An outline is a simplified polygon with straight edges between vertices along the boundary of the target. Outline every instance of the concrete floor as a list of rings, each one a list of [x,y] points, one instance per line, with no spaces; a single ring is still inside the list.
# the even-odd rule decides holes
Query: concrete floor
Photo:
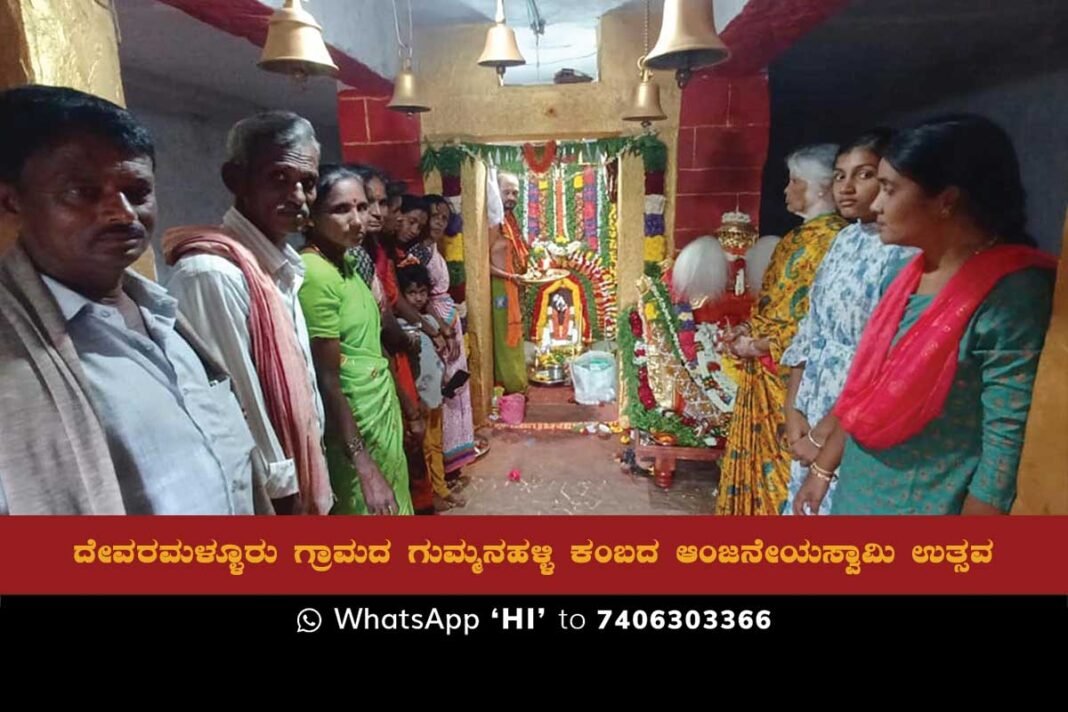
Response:
[[[614,458],[625,449],[616,435],[606,439],[591,435],[549,431],[487,430],[482,433],[490,440],[491,450],[484,458],[464,469],[471,482],[459,492],[467,499],[467,507],[450,509],[444,515],[645,515],[711,514],[714,510],[715,486],[718,473],[714,463],[680,463],[673,487],[665,491],[656,487],[651,477],[625,473]],[[507,477],[512,469],[520,470],[520,481],[514,482]]]

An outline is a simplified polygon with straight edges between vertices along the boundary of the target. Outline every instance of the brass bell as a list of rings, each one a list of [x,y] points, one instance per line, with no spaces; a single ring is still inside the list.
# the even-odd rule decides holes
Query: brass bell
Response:
[[[645,68],[644,57],[638,63],[641,73],[640,82],[636,88],[631,106],[624,113],[621,118],[625,121],[640,121],[643,127],[647,127],[654,121],[661,121],[667,118],[660,102],[660,91],[659,86],[652,77],[651,73]]]
[[[259,64],[264,70],[302,77],[321,75],[336,77],[339,72],[328,51],[322,35],[322,28],[310,13],[303,9],[300,0],[286,0],[285,6],[275,11],[270,19],[268,35]]]
[[[693,69],[715,65],[727,59],[730,55],[729,50],[717,34],[715,27],[712,2],[708,0],[665,0],[663,19],[659,38],[646,60],[647,68],[659,70],[676,70],[677,83],[681,88],[687,83]]]
[[[430,111],[430,107],[419,95],[410,57],[404,59],[402,70],[398,74],[395,81],[395,88],[393,96],[387,108],[410,115]]]
[[[501,85],[503,85],[503,77],[507,67],[524,65],[526,63],[518,47],[514,30],[506,24],[505,19],[503,0],[497,0],[497,8],[494,26],[488,32],[484,50],[478,61],[479,66],[492,67],[496,69]]]

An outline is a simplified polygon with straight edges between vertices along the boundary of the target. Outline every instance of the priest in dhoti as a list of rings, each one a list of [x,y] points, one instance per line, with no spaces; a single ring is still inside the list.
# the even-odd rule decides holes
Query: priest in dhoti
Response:
[[[527,271],[529,251],[514,213],[519,197],[519,179],[515,175],[501,172],[497,179],[503,213],[499,218],[499,230],[494,227],[495,220],[491,209],[491,234],[490,257],[495,381],[508,393],[525,392],[528,384],[525,361],[520,277]],[[494,201],[491,188],[491,208]]]

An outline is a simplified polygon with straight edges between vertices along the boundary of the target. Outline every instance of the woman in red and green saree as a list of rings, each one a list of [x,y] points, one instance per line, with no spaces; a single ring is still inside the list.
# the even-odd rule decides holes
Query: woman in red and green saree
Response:
[[[791,181],[784,191],[788,210],[804,218],[805,222],[787,234],[775,247],[750,321],[732,329],[727,338],[731,354],[740,360],[741,374],[721,469],[716,508],[717,514],[778,514],[787,497],[791,458],[788,444],[783,438],[785,428],[784,407],[791,368],[780,363],[808,309],[808,295],[818,267],[838,232],[848,223],[836,212],[831,189],[838,146],[826,144],[800,148],[787,158]]]
[[[880,194],[873,205],[884,244],[918,247],[922,252],[889,278],[884,294],[863,334],[847,383],[834,411],[841,424],[822,450],[797,498],[815,512],[840,458],[839,482],[831,510],[833,514],[994,514],[1008,512],[1015,497],[1017,471],[1031,399],[1031,391],[1051,312],[1054,258],[1035,249],[1025,230],[1025,196],[1015,152],[1006,132],[987,119],[969,114],[932,120],[902,133],[892,142],[879,167]]]

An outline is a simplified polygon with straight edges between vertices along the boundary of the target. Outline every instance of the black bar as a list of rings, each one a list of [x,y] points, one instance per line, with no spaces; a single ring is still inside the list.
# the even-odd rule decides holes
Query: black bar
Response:
[[[63,638],[164,641],[235,639],[314,645],[331,642],[355,643],[368,641],[484,644],[550,642],[553,646],[698,641],[760,646],[770,641],[915,641],[924,639],[989,644],[992,639],[1038,645],[1044,640],[1060,647],[1068,630],[1068,597],[911,596],[645,596],[352,596],[348,597],[322,596],[118,596],[38,597],[4,596],[0,598],[0,640]]]

